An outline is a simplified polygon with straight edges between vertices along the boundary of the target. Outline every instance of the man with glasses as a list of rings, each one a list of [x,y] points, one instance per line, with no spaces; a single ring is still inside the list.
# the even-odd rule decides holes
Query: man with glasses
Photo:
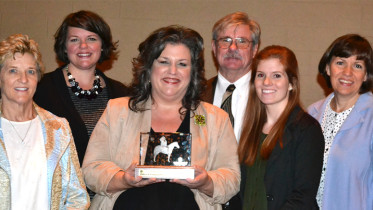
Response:
[[[212,48],[218,68],[218,75],[210,79],[207,83],[207,88],[205,92],[203,100],[213,104],[227,111],[230,116],[231,122],[238,142],[241,135],[243,117],[245,111],[249,93],[249,83],[251,76],[251,62],[258,50],[260,42],[260,27],[255,21],[250,19],[246,13],[242,12],[235,12],[224,17],[216,22],[213,28],[213,33]],[[223,205],[223,209],[241,209],[241,202],[238,196],[234,196],[230,201]]]

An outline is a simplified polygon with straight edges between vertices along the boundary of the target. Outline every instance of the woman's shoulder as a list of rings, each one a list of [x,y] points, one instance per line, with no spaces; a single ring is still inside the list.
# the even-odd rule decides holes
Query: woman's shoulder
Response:
[[[96,70],[101,77],[105,80],[105,83],[110,90],[110,94],[112,95],[112,98],[127,96],[130,94],[130,88],[125,85],[121,82],[108,77],[102,72],[100,70]]]
[[[68,121],[64,118],[63,117],[59,117],[56,115],[45,109],[41,107],[36,104],[34,104],[34,106],[39,116],[44,123],[49,122],[51,122],[59,124],[64,127],[69,125]]]
[[[54,80],[62,80],[64,79],[62,71],[62,67],[59,67],[53,71],[43,74],[40,81],[39,80],[38,86],[43,85],[49,85],[49,83],[53,83],[55,86],[56,81]]]
[[[121,97],[117,98],[111,99],[108,101],[108,103],[107,107],[114,108],[121,108],[125,107],[128,108],[128,103],[130,99],[130,97]]]
[[[218,107],[214,105],[207,102],[205,102],[201,101],[200,103],[199,110],[205,112],[207,114],[211,115],[224,117],[228,117],[228,115],[225,111]]]
[[[306,112],[300,107],[296,107],[293,111],[291,117],[290,116],[291,120],[290,123],[294,126],[304,129],[310,128],[310,126],[315,127],[313,126],[320,127],[320,125],[318,121],[316,119]]]
[[[324,145],[324,139],[321,127],[318,121],[302,109],[298,107],[293,111],[291,120],[289,120],[287,124],[286,131],[287,135],[293,136],[295,141],[298,144],[302,142],[309,142],[305,144],[319,145],[318,146],[318,148],[322,148]]]
[[[322,107],[325,107],[327,101],[329,101],[331,97],[334,97],[334,93],[331,93],[331,94],[327,96],[327,97],[317,101],[308,106],[307,111],[312,115],[313,115],[317,112],[318,112],[324,108]]]
[[[373,110],[373,94],[372,92],[368,92],[366,93],[365,93],[361,95],[360,96],[358,100],[355,105],[356,108],[357,106],[357,108],[362,110],[364,109],[368,109]]]

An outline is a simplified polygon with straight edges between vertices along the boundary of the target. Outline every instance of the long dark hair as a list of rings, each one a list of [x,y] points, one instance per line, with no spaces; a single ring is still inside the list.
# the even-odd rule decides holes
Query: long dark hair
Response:
[[[172,25],[158,29],[150,34],[138,47],[139,55],[133,59],[133,79],[131,84],[132,94],[129,102],[129,106],[132,111],[145,111],[143,107],[138,104],[147,101],[151,95],[151,87],[150,80],[152,67],[154,60],[158,58],[167,44],[183,44],[190,50],[191,56],[191,79],[186,93],[182,100],[182,106],[180,109],[180,114],[184,115],[186,111],[181,112],[183,107],[186,110],[195,110],[198,106],[200,102],[200,97],[206,82],[204,75],[205,71],[204,67],[203,46],[203,40],[199,33],[191,29],[176,25]]]
[[[248,102],[245,112],[243,124],[244,125],[243,130],[248,132],[243,132],[239,142],[238,153],[240,162],[249,165],[254,164],[257,154],[259,148],[262,159],[268,159],[278,141],[281,147],[283,146],[282,138],[286,123],[290,114],[295,107],[300,105],[300,88],[298,76],[298,64],[294,53],[289,49],[282,46],[272,45],[274,46],[269,46],[260,51],[254,59],[252,67],[252,76],[250,82],[250,90]],[[288,104],[277,121],[272,128],[260,148],[260,137],[264,125],[267,120],[265,105],[260,100],[257,95],[254,84],[256,77],[257,68],[260,62],[267,59],[271,59],[272,58],[279,59],[280,63],[284,66],[284,69],[292,86],[292,89],[289,94]]]

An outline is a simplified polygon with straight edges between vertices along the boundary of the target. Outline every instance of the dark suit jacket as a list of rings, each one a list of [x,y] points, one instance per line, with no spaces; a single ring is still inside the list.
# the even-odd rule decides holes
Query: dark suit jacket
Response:
[[[84,156],[89,139],[88,133],[85,125],[79,114],[76,109],[70,97],[69,93],[63,74],[62,70],[65,66],[59,68],[52,72],[45,74],[39,83],[36,92],[34,96],[34,101],[41,107],[47,110],[60,117],[63,117],[67,119],[70,125],[74,139],[79,158],[80,164],[82,164]],[[126,96],[129,94],[129,90],[126,86],[119,82],[111,79],[107,77],[100,71],[96,70],[99,75],[104,79],[107,89],[108,89],[109,99]]]
[[[207,103],[213,104],[214,97],[216,85],[217,83],[217,76],[214,77],[208,80],[206,84],[206,88],[203,94],[202,95],[202,101],[209,102]]]
[[[207,103],[213,104],[215,91],[217,83],[218,77],[216,76],[207,81],[206,85],[205,90],[202,95],[202,101],[209,102]],[[240,194],[238,194],[234,196],[229,200],[229,206],[223,206],[223,209],[230,210],[240,210],[242,209],[242,205],[241,201]]]
[[[283,137],[283,150],[278,143],[272,152],[268,160],[264,180],[267,197],[268,210],[291,209],[298,210],[319,209],[316,200],[316,195],[318,188],[322,170],[324,147],[324,137],[320,126],[318,122],[299,107],[296,107],[291,114],[286,124],[285,131]],[[246,174],[243,169],[241,176],[241,195],[244,190]],[[241,169],[246,168],[241,166]]]

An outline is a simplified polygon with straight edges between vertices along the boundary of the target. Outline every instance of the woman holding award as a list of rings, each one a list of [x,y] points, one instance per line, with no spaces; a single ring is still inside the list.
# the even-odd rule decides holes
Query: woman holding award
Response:
[[[139,46],[139,56],[133,60],[133,78],[132,86],[134,93],[131,97],[110,100],[107,107],[92,134],[83,163],[83,172],[88,187],[97,193],[92,202],[93,209],[169,209],[221,209],[221,204],[227,201],[238,192],[240,177],[236,140],[227,114],[222,110],[214,106],[200,101],[200,95],[205,81],[204,74],[203,43],[202,37],[193,30],[178,26],[168,26],[155,31],[143,42]],[[192,134],[191,163],[195,171],[195,179],[177,179],[165,180],[152,178],[148,179],[143,179],[134,175],[135,167],[139,163],[140,149],[140,132],[176,132]]]

